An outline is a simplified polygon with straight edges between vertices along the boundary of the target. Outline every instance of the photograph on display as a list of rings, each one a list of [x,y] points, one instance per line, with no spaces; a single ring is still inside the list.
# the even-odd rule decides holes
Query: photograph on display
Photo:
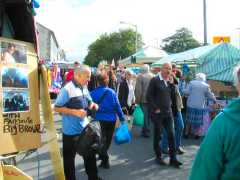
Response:
[[[3,101],[2,99],[3,105],[3,111],[4,113],[13,112],[24,112],[29,111],[30,104],[30,100],[29,93],[28,91],[4,91],[3,94]]]
[[[3,64],[13,64],[18,63],[27,64],[27,51],[26,46],[19,44],[6,42],[2,41],[1,43],[0,41],[0,63]]]
[[[29,84],[28,77],[28,70],[24,68],[13,68],[3,67],[1,71],[2,85],[3,88],[28,88]]]

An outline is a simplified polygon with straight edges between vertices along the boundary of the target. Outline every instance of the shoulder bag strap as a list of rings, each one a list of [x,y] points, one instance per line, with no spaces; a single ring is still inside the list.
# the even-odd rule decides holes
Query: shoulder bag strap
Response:
[[[103,94],[96,103],[99,105],[100,105],[107,94],[107,90],[105,90]]]
[[[103,94],[96,103],[100,106],[100,105],[102,102],[104,98],[107,94],[107,90],[106,89],[103,93]],[[96,116],[96,110],[92,110],[91,113],[92,118],[94,119]],[[93,121],[94,121],[94,120],[93,119]]]

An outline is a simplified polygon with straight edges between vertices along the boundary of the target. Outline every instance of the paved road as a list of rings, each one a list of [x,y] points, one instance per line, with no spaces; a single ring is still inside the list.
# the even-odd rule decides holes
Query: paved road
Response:
[[[184,141],[185,149],[188,152],[183,155],[179,156],[179,159],[185,164],[180,170],[169,167],[163,167],[155,164],[154,160],[154,156],[152,148],[152,139],[143,138],[139,136],[140,129],[138,127],[134,127],[132,131],[133,139],[131,143],[118,146],[113,143],[110,149],[111,170],[99,169],[99,174],[107,180],[173,180],[183,180],[187,179],[191,165],[197,150],[199,146],[200,141],[194,140],[190,140]],[[52,180],[54,179],[52,167],[48,152],[47,146],[42,146],[38,151],[33,153],[22,160],[22,156],[17,158],[20,160],[18,165],[22,170],[30,175],[35,179],[48,180]],[[87,179],[84,169],[82,158],[78,156],[76,159],[77,173],[77,180],[83,180]],[[56,125],[58,131],[59,137],[59,143],[61,147],[61,123],[59,115],[55,115]],[[42,139],[46,139],[44,133]]]

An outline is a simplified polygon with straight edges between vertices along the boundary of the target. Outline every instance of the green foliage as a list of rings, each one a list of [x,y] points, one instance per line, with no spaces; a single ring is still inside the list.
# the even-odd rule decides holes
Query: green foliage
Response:
[[[88,53],[85,59],[84,63],[89,65],[92,66],[97,66],[99,62],[103,60],[107,60],[109,64],[114,58],[115,62],[119,60],[129,56],[135,52],[135,42],[136,36],[135,32],[131,29],[126,29],[128,30],[122,30],[118,32],[114,32],[109,34],[103,34],[95,41],[88,47]],[[141,42],[142,42],[142,38],[140,34],[138,34],[138,42]],[[139,47],[140,49],[142,44],[138,43],[139,45],[138,49]]]
[[[200,46],[200,43],[192,37],[192,32],[186,28],[182,28],[175,31],[177,32],[173,35],[164,39],[163,40],[163,44],[162,49],[169,53],[176,53],[185,51],[190,49],[195,48]]]

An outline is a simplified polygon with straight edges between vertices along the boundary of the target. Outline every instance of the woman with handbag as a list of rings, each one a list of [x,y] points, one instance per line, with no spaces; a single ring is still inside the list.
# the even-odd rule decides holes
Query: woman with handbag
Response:
[[[112,139],[115,127],[115,124],[118,116],[121,122],[125,121],[125,118],[123,113],[117,96],[114,90],[113,90],[108,87],[107,86],[109,82],[109,77],[107,73],[105,72],[101,72],[103,73],[97,75],[97,82],[98,86],[95,90],[91,92],[91,96],[94,102],[98,103],[99,107],[98,111],[96,113],[95,120],[98,120],[100,123],[102,131],[103,146],[102,151],[99,155],[99,156],[102,161],[100,165],[100,167],[107,169],[110,169],[108,150],[111,144]]]
[[[135,94],[134,92],[135,88],[133,80],[133,75],[134,75],[132,71],[128,70],[126,70],[125,74],[125,78],[120,84],[118,90],[118,96],[122,109],[126,109],[124,113],[127,114],[132,115],[132,114],[134,110],[135,98]]]

